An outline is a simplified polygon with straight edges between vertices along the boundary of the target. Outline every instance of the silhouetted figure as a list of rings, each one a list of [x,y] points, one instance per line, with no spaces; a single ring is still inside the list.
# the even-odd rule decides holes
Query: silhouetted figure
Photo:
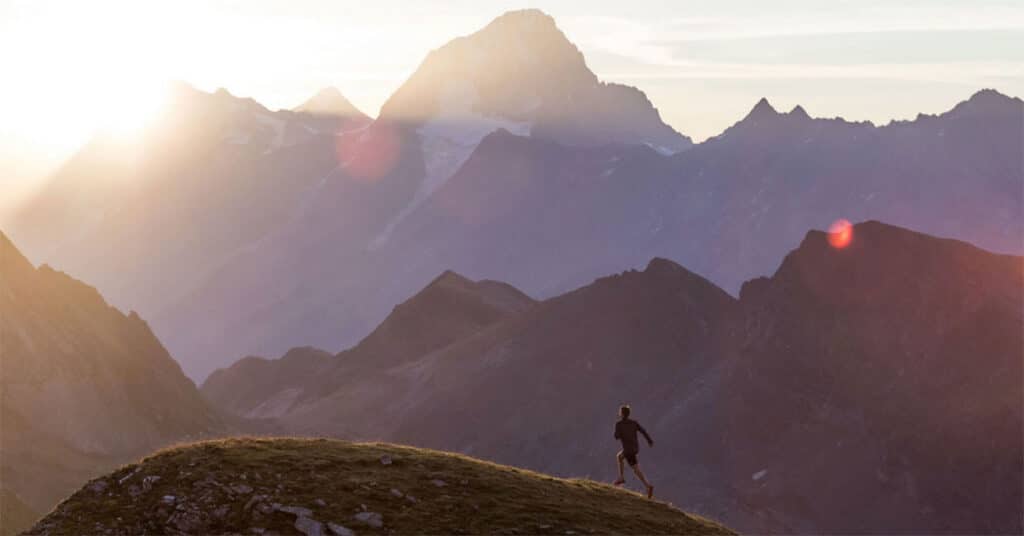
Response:
[[[619,408],[620,420],[616,423],[615,428],[614,438],[620,440],[623,447],[621,451],[617,453],[618,471],[619,477],[613,484],[618,486],[625,483],[623,471],[623,460],[627,461],[637,476],[646,487],[648,499],[653,497],[653,488],[639,467],[637,458],[639,447],[637,432],[642,433],[651,448],[653,445],[653,441],[645,429],[636,421],[629,419],[631,409],[628,405],[624,405]]]

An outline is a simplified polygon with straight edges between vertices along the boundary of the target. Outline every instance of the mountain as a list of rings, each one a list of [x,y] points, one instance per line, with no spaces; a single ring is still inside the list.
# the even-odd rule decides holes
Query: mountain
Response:
[[[292,110],[296,114],[296,118],[305,127],[324,133],[341,133],[365,129],[373,120],[358,109],[335,87],[330,87],[322,90]]]
[[[885,220],[938,235],[964,239],[995,251],[1020,252],[1024,237],[1024,211],[1019,194],[1022,184],[1020,122],[1024,119],[1022,101],[985,90],[945,114],[880,127],[836,119],[813,119],[801,109],[779,114],[764,100],[726,133],[669,158],[637,147],[574,148],[498,131],[485,139],[458,172],[393,230],[379,255],[401,268],[383,277],[395,282],[411,265],[432,272],[451,267],[469,276],[504,280],[536,296],[556,295],[622,266],[641,266],[653,256],[677,260],[735,294],[743,281],[771,271],[780,255],[797,244],[806,228],[822,227],[839,218]],[[564,254],[573,263],[551,263]]]
[[[483,136],[508,123],[507,108],[482,110],[494,124],[445,123],[412,124],[389,112],[402,102],[427,104],[419,89],[434,69],[428,59],[373,125],[310,113],[347,110],[337,92],[327,91],[296,111],[270,111],[250,99],[236,97],[221,89],[210,95],[183,85],[174,88],[167,113],[129,147],[99,136],[68,161],[14,219],[9,230],[30,255],[94,282],[114,304],[138,310],[149,318],[190,375],[199,378],[240,355],[278,353],[299,343],[335,348],[356,341],[383,318],[391,304],[411,290],[403,284],[392,290],[381,284],[382,296],[355,296],[352,300],[319,291],[328,284],[345,287],[365,281],[376,249],[387,243],[387,236],[459,168]],[[590,141],[577,136],[579,143],[629,142],[668,145],[686,139],[665,126],[640,92],[600,84],[548,16],[527,11],[500,18],[494,24],[431,55],[445,64],[476,40],[489,43],[481,52],[497,57],[496,43],[519,33],[523,43],[534,43],[543,34],[551,46],[570,50],[583,77],[560,90],[543,79],[564,67],[545,57],[553,48],[535,49],[533,82],[545,96],[598,95],[601,110],[613,110],[637,119],[609,118],[581,105],[573,120],[594,116],[587,130],[611,129]],[[552,103],[530,113],[538,132],[551,131],[565,105]],[[469,81],[479,80],[485,71],[509,83],[520,75],[487,61],[464,73]],[[437,272],[412,274],[418,287]],[[337,325],[350,326],[339,338]]]
[[[529,308],[536,302],[509,285],[492,281],[472,281],[452,272],[444,272],[418,294],[397,306],[375,330],[356,346],[335,356],[312,348],[293,348],[277,361],[249,356],[228,368],[214,371],[201,387],[204,396],[225,411],[251,418],[275,418],[290,414],[298,407],[315,403],[338,388],[338,382],[362,381],[362,374],[384,370],[407,363]]]
[[[359,110],[334,86],[323,89],[292,110],[296,112],[318,116],[330,116],[356,119],[361,120],[369,120],[369,117]]]
[[[738,300],[699,276],[670,261],[656,258],[641,272],[627,271],[515,312],[441,346],[429,345],[401,358],[377,363],[353,349],[338,355],[304,381],[287,383],[292,403],[276,417],[286,431],[358,439],[380,439],[449,450],[558,475],[613,479],[615,445],[610,436],[616,406],[628,401],[657,444],[640,455],[661,496],[744,531],[759,533],[1013,533],[1021,530],[1022,417],[1021,354],[1024,349],[1024,258],[987,252],[968,244],[871,221],[855,225],[849,246],[835,250],[823,232],[810,231],[771,276],[747,281]],[[226,373],[239,377],[246,367],[240,364],[212,375],[202,390],[210,399],[224,399],[233,387],[213,381]],[[267,400],[278,398],[279,387],[261,387]],[[420,324],[431,315],[426,308],[417,312]]]
[[[539,10],[528,9],[505,13],[474,34],[456,39],[429,54],[416,71],[383,105],[380,117],[384,120],[416,124],[424,133],[444,135],[446,131],[467,130],[468,126],[480,124],[476,139],[501,126],[540,138],[572,145],[602,145],[612,143],[647,144],[669,153],[687,149],[693,142],[664,123],[654,107],[642,92],[632,87],[601,82],[587,66],[581,53],[558,28],[553,18]]]
[[[1024,349],[1024,258],[986,252],[966,243],[933,237],[872,221],[854,226],[852,243],[842,250],[831,247],[824,232],[811,231],[771,277],[751,281],[743,287],[744,328],[737,337],[738,351],[722,389],[730,417],[725,445],[734,471],[741,475],[763,475],[739,488],[744,502],[799,518],[804,532],[962,533],[1016,533],[1022,531],[1022,417],[1022,353]]]
[[[242,440],[191,444],[167,450],[90,482],[25,534],[34,535],[78,533],[177,533],[196,534],[287,533],[348,535],[365,532],[460,534],[492,533],[581,534],[610,531],[619,534],[727,535],[733,532],[716,523],[612,487],[587,480],[566,480],[447,453],[387,444],[355,444],[337,441],[292,439]]]
[[[653,257],[671,258],[736,296],[743,281],[772,271],[780,256],[797,245],[806,229],[824,227],[836,219],[885,221],[937,235],[965,240],[994,251],[1020,253],[1023,242],[1021,100],[984,89],[946,113],[882,126],[813,117],[800,107],[783,114],[764,101],[719,137],[668,155],[665,128],[640,92],[598,82],[577,51],[548,16],[536,11],[507,13],[479,31],[434,50],[369,125],[338,129],[298,111],[270,111],[249,99],[179,88],[170,112],[129,149],[99,137],[66,163],[8,229],[30,256],[92,282],[115,305],[144,315],[189,375],[198,381],[245,355],[277,356],[298,345],[334,350],[356,344],[386,317],[392,306],[415,292],[448,268],[473,279],[504,280],[534,297],[550,298],[627,267],[641,268]]]
[[[0,232],[0,343],[2,347],[2,458],[0,464],[4,494],[12,493],[36,512],[44,512],[84,480],[133,457],[166,444],[224,431],[223,423],[142,320],[135,312],[125,315],[107,304],[95,289],[47,266],[35,267]]]

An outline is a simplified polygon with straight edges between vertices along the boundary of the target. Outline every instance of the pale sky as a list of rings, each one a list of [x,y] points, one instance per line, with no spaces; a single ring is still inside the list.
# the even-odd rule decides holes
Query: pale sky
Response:
[[[0,0],[0,162],[28,162],[39,154],[68,154],[98,126],[129,126],[146,116],[167,80],[183,80],[207,91],[223,86],[235,95],[252,97],[270,108],[292,107],[325,86],[336,86],[367,114],[375,115],[386,98],[409,76],[428,51],[457,36],[472,33],[506,10],[537,6],[553,16],[561,28],[581,49],[591,69],[602,79],[634,85],[645,91],[669,125],[699,141],[718,133],[744,115],[762,95],[782,110],[801,103],[811,115],[883,122],[946,110],[983,86],[1012,95],[1024,97],[1024,1],[929,0],[925,1],[722,0],[710,1],[675,0],[423,1],[377,0],[179,0],[171,2],[111,0]],[[11,192],[17,171],[0,180],[0,188]]]

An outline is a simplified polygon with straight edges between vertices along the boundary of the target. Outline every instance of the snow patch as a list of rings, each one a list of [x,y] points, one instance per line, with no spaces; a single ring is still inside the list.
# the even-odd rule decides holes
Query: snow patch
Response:
[[[668,156],[676,153],[675,151],[669,148],[649,142],[644,142],[644,145],[654,150],[660,154],[664,156]]]
[[[754,473],[753,473],[751,477],[753,481],[758,481],[765,477],[767,473],[767,469],[763,469],[759,471]]]

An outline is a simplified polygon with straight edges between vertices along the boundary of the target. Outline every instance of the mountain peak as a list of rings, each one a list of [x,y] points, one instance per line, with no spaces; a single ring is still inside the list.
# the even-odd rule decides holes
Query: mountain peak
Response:
[[[561,34],[553,17],[541,10],[536,8],[525,8],[527,9],[511,10],[499,16],[493,20],[485,27],[484,32],[489,28],[500,28],[504,27],[513,28],[517,31],[527,30],[536,32],[539,31],[556,31]]]
[[[773,107],[765,97],[762,97],[751,110],[746,117],[745,120],[751,119],[756,120],[764,118],[774,117],[779,115],[778,111]]]
[[[659,273],[674,272],[681,269],[685,270],[681,265],[671,260],[659,257],[654,257],[648,264],[644,271],[646,273]]]
[[[430,282],[424,290],[427,288],[436,287],[465,287],[473,284],[474,282],[467,278],[451,270],[446,270]]]
[[[810,116],[802,106],[798,104],[787,114],[793,118],[800,119],[810,119]]]
[[[357,108],[344,96],[340,90],[332,86],[321,90],[301,104],[292,110],[296,112],[327,116],[351,116],[366,117],[364,113]]]
[[[991,253],[965,242],[939,237],[876,221],[864,221],[853,226],[848,244],[838,248],[831,244],[827,232],[816,230],[809,231],[799,246],[786,257],[771,280],[789,292],[796,292],[845,306],[886,301],[886,297],[908,292],[908,286],[917,288],[920,293],[944,293],[944,289],[963,288],[962,281],[981,271],[989,273],[1022,273],[1021,257]],[[978,297],[983,294],[985,285],[978,284],[973,290]],[[902,274],[915,273],[915,279],[908,283]]]
[[[531,9],[505,13],[474,33],[454,39],[430,53],[413,74],[388,100],[381,109],[380,119],[420,128],[426,126],[438,136],[455,136],[463,146],[468,134],[477,131],[476,142],[490,132],[502,127],[529,132],[530,136],[570,145],[589,146],[617,143],[638,144],[648,143],[674,152],[689,147],[692,142],[664,123],[657,111],[643,93],[633,87],[602,83],[588,67],[582,54],[557,26],[554,19],[542,11]]]
[[[955,106],[952,111],[977,115],[986,115],[1020,114],[1024,107],[1024,102],[1019,98],[1007,96],[994,89],[986,88],[975,93],[968,99]]]

